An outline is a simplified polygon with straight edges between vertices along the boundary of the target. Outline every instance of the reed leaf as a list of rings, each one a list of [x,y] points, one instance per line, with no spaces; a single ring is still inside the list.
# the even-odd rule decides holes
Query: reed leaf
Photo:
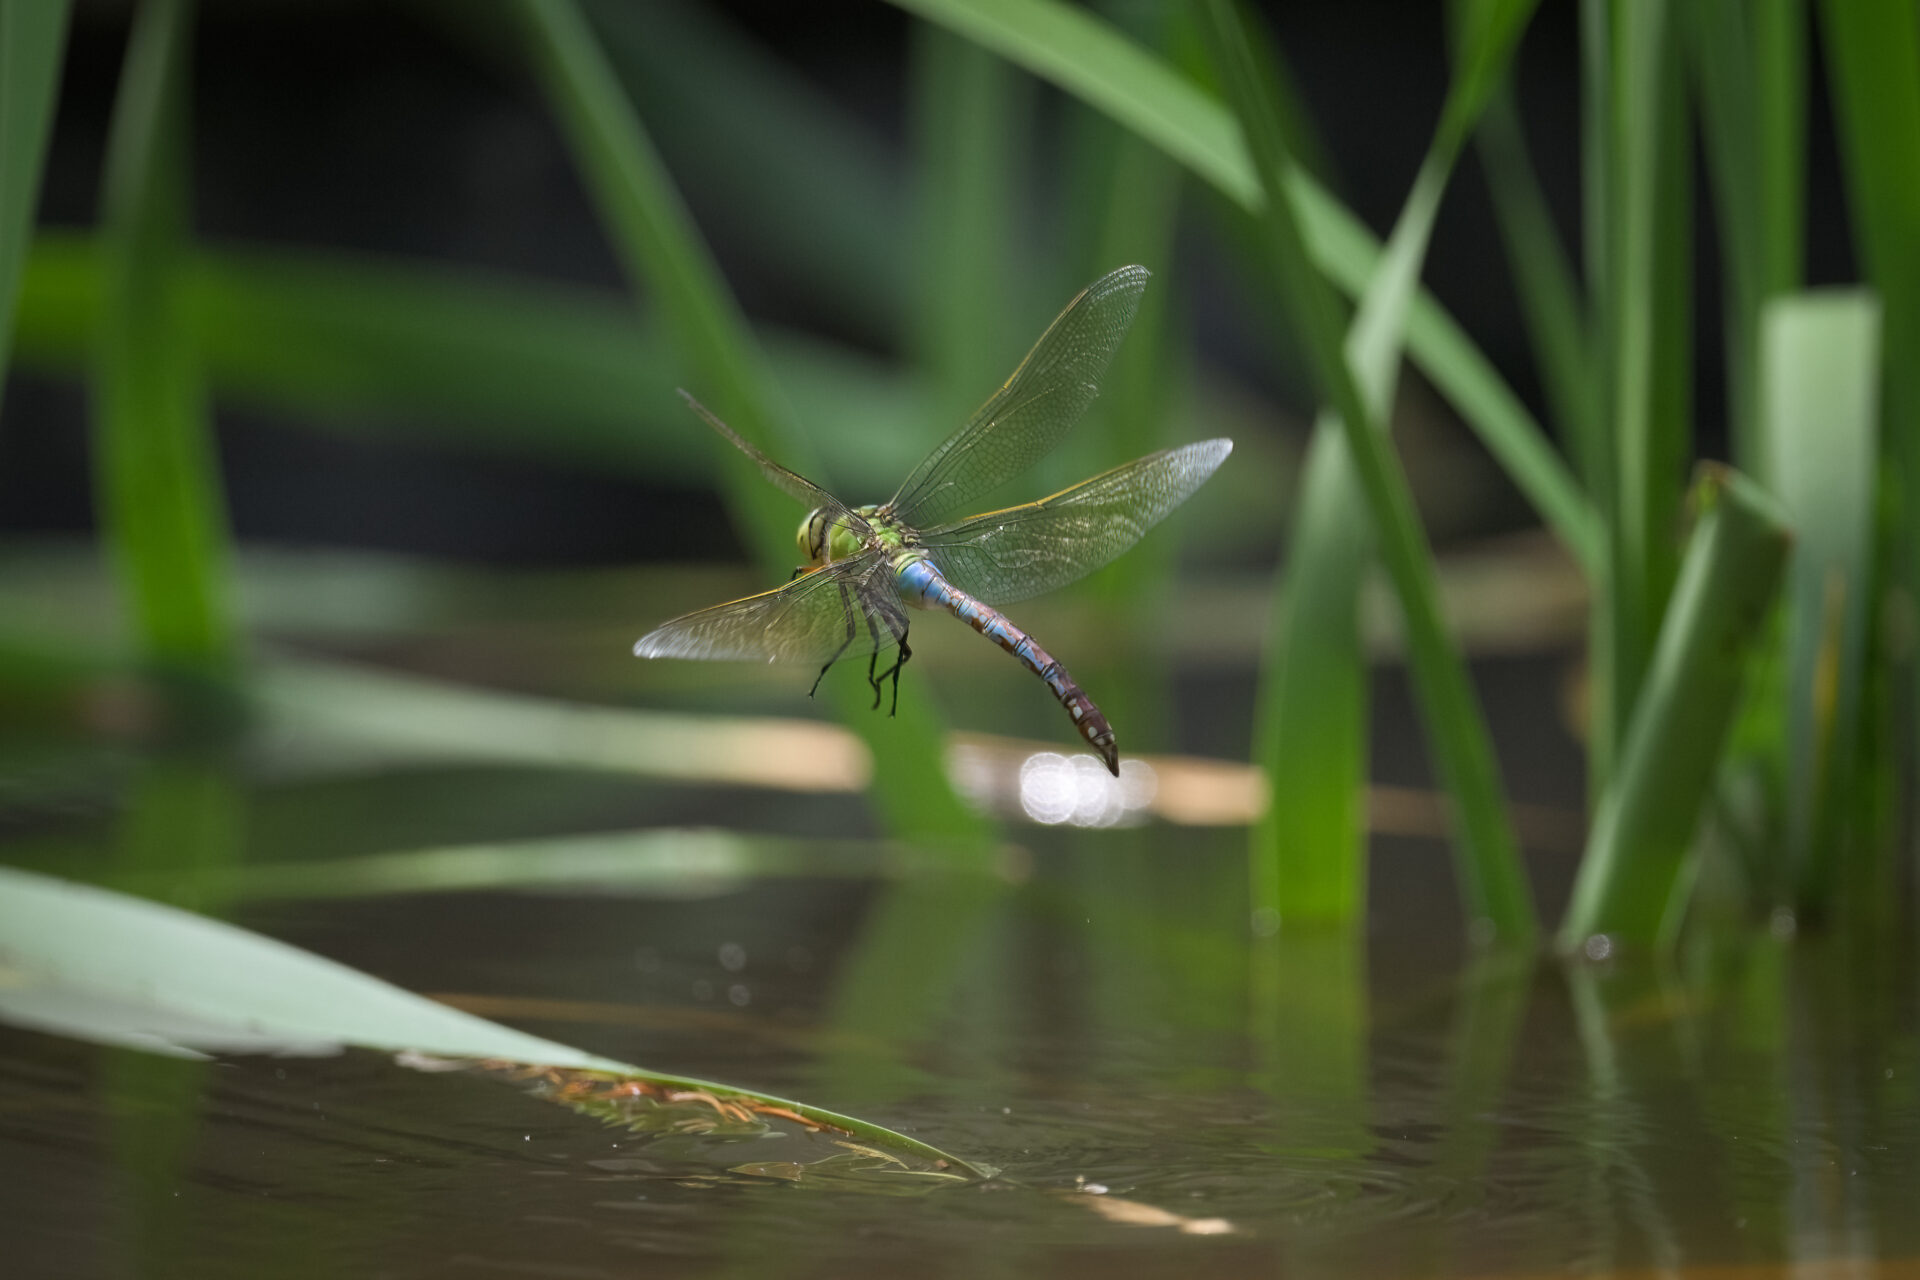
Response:
[[[94,368],[95,471],[98,508],[130,608],[141,653],[157,665],[215,676],[231,665],[238,643],[228,593],[229,550],[224,501],[198,363],[179,288],[179,263],[188,223],[186,162],[191,5],[180,0],[160,0],[136,12],[111,124],[103,182],[102,301]]]
[[[1891,574],[1914,600],[1920,594],[1920,383],[1920,365],[1907,355],[1920,347],[1920,45],[1912,6],[1899,0],[1824,0],[1819,9],[1856,249],[1883,306],[1884,349],[1894,355],[1885,364],[1882,437],[1901,506],[1898,521],[1889,533]],[[1920,683],[1910,657],[1899,679],[1907,716],[1920,712]]]
[[[1845,851],[1866,827],[1854,772],[1872,598],[1881,365],[1879,302],[1870,293],[1855,289],[1811,292],[1777,298],[1761,313],[1759,363],[1763,376],[1759,405],[1767,479],[1798,531],[1785,589],[1786,633],[1785,688],[1770,691],[1785,701],[1787,852],[1802,906],[1818,911],[1834,902]]]
[[[0,389],[6,385],[16,297],[34,221],[45,149],[51,128],[69,16],[70,0],[46,0],[42,2],[0,5]]]
[[[587,289],[311,249],[201,249],[179,263],[176,284],[204,379],[221,402],[288,412],[324,429],[384,436],[400,432],[524,459],[591,464],[690,484],[710,480],[732,459],[714,455],[706,434],[687,431],[687,413],[674,390],[685,378],[657,319]],[[768,358],[775,375],[810,416],[847,426],[822,444],[833,471],[877,488],[897,480],[916,459],[916,443],[887,428],[927,416],[914,386],[875,360],[785,331],[768,335]],[[102,321],[102,255],[97,236],[50,230],[36,239],[21,288],[16,353],[21,368],[66,375],[84,368]]]
[[[1751,481],[1725,467],[1705,466],[1690,498],[1698,516],[1647,673],[1643,694],[1626,729],[1618,766],[1596,813],[1559,939],[1563,951],[1607,954],[1614,943],[1643,947],[1671,944],[1677,935],[1697,862],[1690,852],[1702,805],[1745,682],[1746,656],[1776,594],[1791,535],[1778,503]]]
[[[1431,558],[1406,481],[1381,425],[1397,366],[1398,337],[1448,172],[1531,7],[1523,3],[1487,8],[1481,40],[1467,44],[1463,73],[1450,94],[1428,161],[1422,166],[1387,251],[1378,284],[1372,286],[1356,321],[1352,349],[1345,351],[1334,296],[1310,260],[1292,201],[1283,195],[1292,169],[1264,81],[1231,0],[1214,0],[1207,12],[1219,70],[1268,194],[1263,225],[1278,290],[1291,306],[1310,348],[1317,383],[1337,418],[1379,542],[1379,553],[1399,597],[1406,628],[1410,663],[1437,769],[1455,806],[1455,844],[1464,905],[1472,922],[1502,941],[1522,942],[1533,934],[1533,915],[1485,726],[1458,650],[1440,619]],[[1331,901],[1349,912],[1351,889],[1334,886]]]
[[[983,1177],[989,1171],[918,1141],[857,1119],[754,1091],[645,1070],[495,1024],[272,939],[177,908],[7,868],[0,868],[0,934],[6,937],[11,979],[0,993],[0,1016],[75,1036],[186,1057],[217,1051],[332,1053],[344,1045],[481,1060],[493,1059],[606,1073],[786,1110],[882,1147]]]

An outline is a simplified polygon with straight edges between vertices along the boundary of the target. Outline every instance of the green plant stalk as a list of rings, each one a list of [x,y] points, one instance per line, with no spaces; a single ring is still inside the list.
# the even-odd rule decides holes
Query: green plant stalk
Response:
[[[644,131],[576,6],[566,0],[520,0],[519,11],[530,34],[540,78],[610,234],[636,284],[651,291],[664,323],[683,353],[694,390],[740,433],[821,482],[811,454],[779,408],[752,335]],[[914,684],[900,701],[899,723],[875,722],[855,681],[842,679],[826,684],[849,725],[868,742],[874,761],[873,802],[890,830],[903,837],[967,838],[961,846],[988,857],[987,824],[954,795],[940,756],[943,729],[928,697]],[[724,493],[770,574],[780,574],[783,561],[790,562],[797,518],[747,466],[728,467]]]
[[[1895,499],[1895,518],[1882,529],[1890,580],[1904,587],[1908,600],[1920,599],[1920,365],[1909,356],[1920,347],[1920,42],[1916,42],[1912,7],[1897,0],[1825,0],[1819,8],[1855,242],[1869,281],[1880,294],[1883,309],[1884,377],[1882,433]],[[1908,717],[1920,716],[1920,679],[1910,653],[1889,677]],[[1899,765],[1910,773],[1896,785],[1910,783],[1911,755]]]
[[[710,481],[734,460],[713,454],[707,433],[688,432],[686,409],[673,390],[685,377],[656,320],[596,291],[328,252],[244,249],[196,252],[178,264],[176,283],[203,377],[219,402],[268,406],[350,432],[411,432],[523,458],[582,461],[686,482]],[[875,484],[896,480],[914,460],[912,443],[877,461],[871,442],[882,426],[925,417],[915,387],[880,364],[832,346],[778,334],[768,340],[770,362],[782,384],[827,420],[847,423],[847,440],[828,440],[829,460]],[[97,236],[47,231],[37,238],[22,281],[16,351],[20,367],[64,376],[84,370],[103,319],[102,252]]]
[[[1563,951],[1577,952],[1597,933],[1636,946],[1670,945],[1676,939],[1691,882],[1690,843],[1746,677],[1745,659],[1775,597],[1791,536],[1784,516],[1770,496],[1735,471],[1704,465],[1690,500],[1699,514],[1638,703],[1624,739],[1617,770],[1597,812],[1558,941]]]
[[[1660,621],[1667,585],[1664,567],[1674,506],[1666,501],[1670,486],[1662,472],[1669,451],[1656,406],[1660,373],[1656,359],[1656,337],[1662,328],[1661,276],[1663,118],[1682,110],[1667,94],[1666,4],[1655,1],[1613,9],[1609,17],[1610,199],[1608,270],[1601,285],[1610,300],[1607,372],[1612,384],[1608,413],[1613,452],[1610,515],[1609,567],[1603,604],[1608,629],[1606,695],[1609,701],[1608,722],[1617,728],[1629,722]],[[1601,778],[1611,777],[1611,762],[1602,761]]]
[[[187,98],[192,5],[176,0],[142,6],[135,17],[110,129],[103,183],[102,304],[93,378],[96,492],[108,545],[129,602],[141,653],[158,666],[215,677],[229,670],[238,646],[228,591],[229,546],[222,493],[200,373],[178,287],[178,261],[187,226],[186,193]]]
[[[1859,796],[1854,770],[1872,594],[1876,462],[1879,454],[1880,306],[1866,290],[1823,290],[1776,298],[1761,314],[1760,366],[1764,371],[1760,409],[1768,481],[1800,531],[1787,579],[1785,685],[1772,691],[1786,703],[1786,848],[1802,907],[1818,912],[1832,906],[1839,888],[1843,850],[1871,824],[1859,817],[1848,823],[1842,802]]]
[[[1366,765],[1366,683],[1364,647],[1359,643],[1359,591],[1373,558],[1366,492],[1346,448],[1338,415],[1323,410],[1312,437],[1283,578],[1278,586],[1255,722],[1256,759],[1268,781],[1270,802],[1252,832],[1251,868],[1255,908],[1273,911],[1283,922],[1352,922],[1364,916],[1366,893],[1363,797]],[[1489,99],[1532,5],[1464,6],[1460,66],[1429,153],[1347,336],[1345,352],[1376,421],[1387,421],[1395,389],[1407,315],[1444,186],[1477,109]]]
[[[1511,86],[1502,86],[1485,111],[1477,136],[1479,153],[1487,174],[1488,189],[1546,398],[1577,459],[1592,455],[1600,423],[1585,304],[1528,157]]]
[[[1364,918],[1367,894],[1366,813],[1368,698],[1367,657],[1360,630],[1359,589],[1373,563],[1372,531],[1356,505],[1365,500],[1337,419],[1324,412],[1316,423],[1299,486],[1286,561],[1276,584],[1253,721],[1253,759],[1268,782],[1268,802],[1250,833],[1251,902],[1255,910],[1272,911],[1286,928],[1299,923],[1356,922]]]
[[[918,159],[915,218],[923,251],[915,255],[914,334],[917,364],[929,374],[934,421],[957,424],[988,397],[1020,356],[1008,347],[1013,281],[1027,279],[1016,254],[1016,191],[1031,127],[1032,85],[989,54],[939,28],[916,28],[912,76]]]
[[[814,304],[825,303],[874,340],[891,339],[908,313],[914,272],[907,218],[907,193],[887,144],[822,87],[716,7],[691,0],[588,0],[584,10],[641,118],[648,120],[667,163],[689,190],[701,191],[707,216],[727,218],[733,244]],[[450,22],[472,23],[469,5],[446,10]]]
[[[1087,103],[1154,144],[1250,213],[1259,213],[1267,198],[1230,112],[1163,61],[1140,48],[1088,13],[1053,0],[894,0],[900,7],[970,38]],[[1600,552],[1600,532],[1588,504],[1546,437],[1485,359],[1428,293],[1417,294],[1407,332],[1408,349],[1416,364],[1456,407],[1549,527],[1585,566],[1594,565]],[[1376,238],[1308,175],[1295,169],[1286,185],[1316,264],[1345,292],[1357,296],[1377,270],[1381,251]]]
[[[1756,107],[1758,146],[1758,198],[1762,211],[1761,289],[1764,297],[1802,287],[1806,191],[1807,19],[1805,0],[1755,0],[1752,6],[1754,80],[1761,90]]]
[[[1223,83],[1234,103],[1268,194],[1265,223],[1278,288],[1294,307],[1322,392],[1338,415],[1372,516],[1381,556],[1402,605],[1411,665],[1438,771],[1455,806],[1455,844],[1463,902],[1471,919],[1486,922],[1495,939],[1523,943],[1534,933],[1533,914],[1483,718],[1472,693],[1463,661],[1440,617],[1430,555],[1405,478],[1342,347],[1341,326],[1333,293],[1312,264],[1291,202],[1284,194],[1291,163],[1231,0],[1214,0],[1207,11]],[[1398,225],[1409,230],[1391,244],[1384,277],[1410,293],[1424,247],[1423,224],[1429,228],[1444,185],[1445,174],[1480,105],[1465,95],[1450,98],[1432,151],[1440,163],[1422,166]],[[1396,309],[1383,303],[1379,315],[1391,320]]]
[[[1734,464],[1758,476],[1766,475],[1761,451],[1757,349],[1760,307],[1772,296],[1799,288],[1804,192],[1804,50],[1795,34],[1804,30],[1804,12],[1797,0],[1767,0],[1759,5],[1735,0],[1703,0],[1689,7],[1688,42],[1699,89],[1704,140],[1713,185],[1716,220],[1721,232],[1728,412]]]
[[[16,297],[30,241],[47,140],[50,135],[70,11],[70,0],[43,0],[37,3],[0,4],[0,390],[6,385]]]

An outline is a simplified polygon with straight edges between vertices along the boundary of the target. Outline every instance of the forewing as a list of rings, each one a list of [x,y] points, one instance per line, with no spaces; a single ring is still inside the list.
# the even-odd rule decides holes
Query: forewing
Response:
[[[997,605],[1018,601],[1070,583],[1117,558],[1199,487],[1231,452],[1232,442],[1222,437],[1139,458],[1037,502],[980,515],[923,533],[920,540],[931,561],[954,585],[986,603]]]
[[[924,527],[1019,474],[1055,447],[1097,396],[1099,381],[1130,326],[1149,273],[1143,266],[1124,266],[1083,289],[1051,325],[1008,380],[973,416],[914,470],[889,505],[904,523]]]
[[[887,615],[898,613],[884,592],[891,590],[890,571],[885,555],[877,550],[809,572],[785,586],[678,617],[649,632],[634,645],[635,656],[823,664],[837,658],[866,654],[890,647],[896,641],[895,628],[887,625]]]
[[[868,524],[824,489],[774,461],[738,434],[682,388],[680,393],[694,412],[714,430],[752,460],[773,484],[811,509],[825,509],[835,516],[845,519],[858,535],[868,532]]]

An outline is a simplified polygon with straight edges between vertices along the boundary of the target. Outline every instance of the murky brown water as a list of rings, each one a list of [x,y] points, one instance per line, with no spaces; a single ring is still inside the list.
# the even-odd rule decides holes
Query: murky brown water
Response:
[[[540,1034],[649,1066],[767,1089],[878,1121],[1006,1171],[992,1183],[952,1186],[756,1175],[794,1158],[796,1138],[624,1133],[481,1074],[424,1074],[367,1051],[331,1058],[179,1061],[0,1029],[0,1160],[12,1274],[37,1276],[936,1275],[1294,1275],[1523,1274],[1722,1267],[1843,1269],[1920,1254],[1920,986],[1910,959],[1853,955],[1809,939],[1693,953],[1674,969],[1462,969],[1453,916],[1422,905],[1445,853],[1409,844],[1383,855],[1392,880],[1368,944],[1248,938],[1237,836],[1148,831],[1035,837],[1032,878],[1019,885],[944,877],[768,879],[698,898],[490,892],[230,903],[235,922]]]

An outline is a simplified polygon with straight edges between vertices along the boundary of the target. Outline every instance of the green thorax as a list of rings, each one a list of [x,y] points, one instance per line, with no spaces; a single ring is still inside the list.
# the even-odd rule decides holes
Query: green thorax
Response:
[[[869,533],[858,532],[843,519],[831,519],[825,510],[815,510],[802,524],[799,537],[800,547],[812,565],[822,565],[843,560],[861,553],[876,544],[890,553],[897,562],[903,557],[916,559],[924,557],[917,550],[917,539],[910,528],[882,514],[879,505],[867,505],[855,509],[854,514],[867,522]]]

